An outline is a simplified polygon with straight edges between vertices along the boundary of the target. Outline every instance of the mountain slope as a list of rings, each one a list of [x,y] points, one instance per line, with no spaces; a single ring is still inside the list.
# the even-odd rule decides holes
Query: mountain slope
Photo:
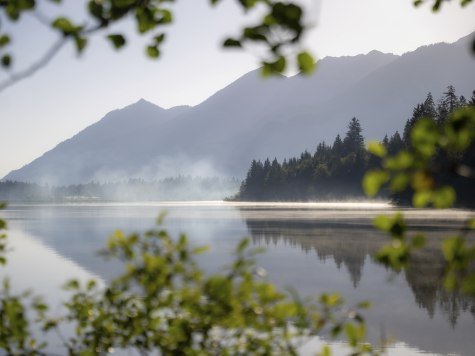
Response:
[[[317,143],[323,140],[332,141],[337,133],[344,134],[349,120],[354,116],[361,120],[366,138],[380,138],[402,128],[416,103],[424,100],[430,90],[436,99],[448,85],[454,85],[459,94],[469,96],[475,87],[474,59],[469,50],[468,36],[452,44],[442,43],[423,47],[400,56],[373,51],[365,55],[338,58],[328,57],[320,61],[316,74],[308,79],[300,76],[262,80],[257,71],[250,72],[216,93],[204,102],[192,108],[182,107],[166,110],[145,101],[140,101],[125,108],[111,112],[96,124],[92,125],[24,167],[9,174],[4,179],[62,184],[93,181],[112,181],[132,177],[150,179],[180,174],[244,176],[251,159],[294,155],[306,149],[313,151]]]
[[[176,116],[188,111],[190,107],[180,107],[166,110],[142,99],[136,103],[119,110],[112,111],[99,121],[83,130],[71,138],[60,143],[54,148],[29,164],[8,174],[4,179],[32,182],[37,182],[55,184],[69,184],[95,180],[113,180],[125,178],[123,167],[131,164],[130,159],[141,144],[144,137],[150,133],[159,131],[162,124]],[[111,172],[115,172],[118,177],[112,177]],[[103,177],[101,172],[108,172]]]
[[[314,149],[315,143],[324,140],[333,140],[337,133],[344,134],[349,120],[354,116],[361,121],[366,139],[380,139],[386,134],[392,134],[397,130],[401,131],[406,120],[411,117],[413,107],[419,102],[423,101],[430,90],[436,99],[443,93],[448,85],[454,85],[459,95],[470,96],[475,87],[474,57],[469,50],[468,43],[465,38],[453,44],[440,44],[425,46],[404,55],[382,67],[375,70],[345,90],[321,105],[313,105],[309,100],[297,114],[294,109],[282,112],[282,116],[288,119],[279,126],[260,131],[257,135],[268,138],[271,142],[260,142],[262,156],[273,154],[266,149],[281,141],[279,155],[289,152],[296,154],[306,149]],[[294,134],[294,140],[286,139],[290,134]]]

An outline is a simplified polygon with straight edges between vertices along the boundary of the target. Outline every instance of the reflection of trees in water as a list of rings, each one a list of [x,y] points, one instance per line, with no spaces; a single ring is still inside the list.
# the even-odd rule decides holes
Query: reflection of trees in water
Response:
[[[443,286],[444,260],[440,249],[434,248],[428,248],[418,252],[413,255],[411,264],[409,268],[405,270],[405,277],[415,297],[416,303],[421,307],[427,310],[431,318],[434,317],[437,306],[447,318],[453,327],[455,326],[459,317],[462,312],[470,312],[475,318],[475,298],[468,297],[454,292],[447,291]]]
[[[244,218],[254,244],[261,245],[276,245],[282,243],[289,246],[300,248],[306,253],[315,252],[321,262],[332,258],[339,270],[343,264],[347,270],[354,287],[358,287],[367,257],[371,258],[382,245],[388,241],[385,235],[374,230],[370,222],[360,223],[353,221],[336,221],[332,223],[309,219],[301,220],[291,219],[267,220]],[[440,226],[436,229],[424,228],[431,236],[427,247],[412,256],[411,267],[403,272],[406,280],[413,293],[416,302],[419,307],[427,310],[429,316],[434,317],[437,306],[454,327],[461,312],[470,312],[475,318],[475,299],[446,291],[442,283],[444,268],[444,260],[440,250],[440,242],[446,234]]]
[[[375,236],[368,236],[367,232],[357,228],[353,229],[350,225],[343,228],[336,229],[336,225],[332,224],[315,223],[310,220],[245,220],[254,243],[268,245],[282,242],[287,245],[294,247],[299,247],[306,253],[315,252],[321,261],[325,261],[332,258],[339,269],[343,266],[348,270],[352,283],[356,289],[361,279],[362,271],[369,249],[377,249],[374,244],[375,240],[369,243],[368,239],[377,240]]]

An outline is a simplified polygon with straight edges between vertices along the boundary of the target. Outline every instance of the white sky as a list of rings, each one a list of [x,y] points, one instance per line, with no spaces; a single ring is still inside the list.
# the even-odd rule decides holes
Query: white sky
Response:
[[[20,168],[64,140],[103,117],[108,112],[144,98],[165,108],[180,105],[196,105],[242,75],[258,66],[258,58],[251,53],[220,49],[220,44],[226,36],[236,34],[241,26],[250,22],[235,5],[236,0],[223,0],[217,8],[211,8],[208,0],[180,0],[174,7],[176,25],[170,27],[163,55],[159,61],[152,61],[143,56],[143,41],[135,36],[135,30],[127,22],[118,27],[136,40],[118,54],[98,35],[82,57],[77,57],[72,47],[65,48],[50,64],[35,75],[0,93],[0,178],[13,169]],[[316,26],[306,40],[306,45],[320,58],[327,56],[355,55],[368,52],[374,49],[399,54],[413,50],[422,45],[439,42],[453,42],[475,30],[475,5],[460,10],[459,0],[448,3],[440,13],[434,15],[427,6],[414,10],[411,0],[300,0],[308,5],[309,18]],[[54,37],[33,18],[25,16],[23,21],[11,30],[16,44],[15,51],[18,70],[34,59],[38,57]],[[69,15],[80,14],[84,1],[69,0],[61,11]],[[45,16],[53,17],[49,7],[42,9]],[[6,77],[0,71],[0,80]]]

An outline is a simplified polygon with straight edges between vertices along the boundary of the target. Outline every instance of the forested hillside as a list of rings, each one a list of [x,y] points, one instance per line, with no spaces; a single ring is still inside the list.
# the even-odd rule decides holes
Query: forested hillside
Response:
[[[236,200],[274,201],[278,200],[287,201],[360,198],[365,197],[361,183],[365,172],[379,165],[379,158],[370,154],[365,147],[364,130],[358,118],[351,118],[344,137],[337,135],[332,144],[324,142],[318,144],[314,153],[306,151],[299,156],[286,159],[280,162],[276,159],[253,160],[237,195]],[[412,117],[407,121],[401,134],[397,131],[384,137],[381,141],[391,155],[411,146],[410,131],[417,121],[424,117],[430,118],[441,125],[446,121],[450,113],[458,108],[469,105],[475,106],[475,90],[469,99],[457,95],[454,87],[450,85],[436,103],[430,92],[424,101],[414,107]],[[464,155],[448,157],[439,153],[434,159],[433,165],[441,171],[450,171],[450,174],[439,175],[439,179],[454,185],[459,194],[459,204],[468,205],[470,201],[475,201],[475,190],[468,177],[474,172],[464,172],[463,167],[470,166],[469,162],[475,162],[475,147],[471,147]],[[409,191],[390,197],[400,204],[408,203]],[[384,192],[382,197],[388,197]],[[441,169],[449,167],[455,169]]]

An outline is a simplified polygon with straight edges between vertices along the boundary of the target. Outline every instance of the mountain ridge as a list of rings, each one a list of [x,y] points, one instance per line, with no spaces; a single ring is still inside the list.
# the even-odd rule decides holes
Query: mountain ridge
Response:
[[[464,47],[472,33],[451,44],[441,43],[420,47],[414,51],[396,55],[375,50],[355,56],[326,57],[321,60],[314,76],[307,78],[300,75],[262,80],[256,70],[247,73],[194,107],[182,106],[165,109],[144,99],[122,108],[111,111],[102,118],[23,167],[8,174],[2,179],[63,184],[134,178],[158,178],[164,175],[185,174],[192,172],[204,175],[243,176],[251,159],[262,159],[268,156],[282,158],[306,150],[313,150],[318,142],[332,140],[338,133],[343,134],[348,120],[355,116],[361,120],[367,138],[381,139],[385,134],[400,130],[415,104],[423,100],[430,90],[436,97],[451,83],[464,95],[470,94],[475,87],[474,59]]]

